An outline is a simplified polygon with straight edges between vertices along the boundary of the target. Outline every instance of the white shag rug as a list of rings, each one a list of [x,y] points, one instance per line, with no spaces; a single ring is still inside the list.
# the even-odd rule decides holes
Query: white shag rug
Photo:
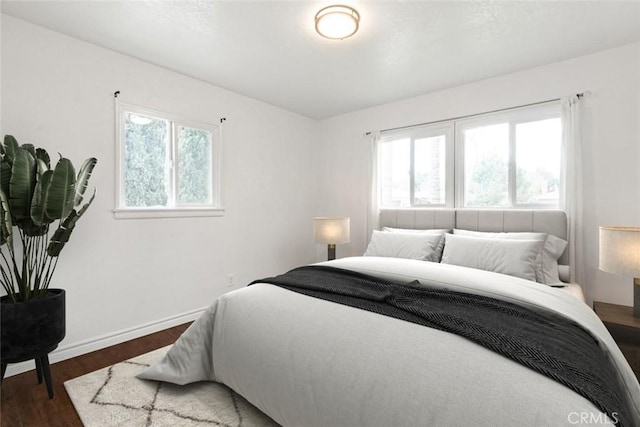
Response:
[[[162,357],[171,346],[168,346],[134,358],[65,382],[64,386],[85,427],[138,426],[226,426],[230,427],[251,426],[278,426],[275,422],[229,388],[219,383],[203,382],[182,386],[159,382],[136,379],[136,375]]]

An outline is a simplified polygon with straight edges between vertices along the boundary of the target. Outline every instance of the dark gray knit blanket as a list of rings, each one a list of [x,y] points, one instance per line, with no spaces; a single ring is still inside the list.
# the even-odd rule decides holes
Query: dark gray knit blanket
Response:
[[[556,313],[528,308],[494,298],[440,289],[432,289],[421,286],[416,282],[410,284],[394,283],[352,271],[325,266],[305,266],[276,277],[258,280],[252,283],[267,283],[310,296],[396,318],[459,335],[524,365],[557,381],[591,401],[619,426],[632,426],[632,413],[624,393],[623,385],[613,363],[594,337],[580,325]]]

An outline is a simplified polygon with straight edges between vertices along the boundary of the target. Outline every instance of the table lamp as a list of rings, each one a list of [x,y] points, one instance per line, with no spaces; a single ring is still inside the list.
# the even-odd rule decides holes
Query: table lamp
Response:
[[[336,257],[336,244],[350,243],[350,217],[314,217],[314,240],[318,243],[323,243],[328,245],[328,260],[334,260]]]
[[[635,318],[640,318],[640,227],[632,227],[602,226],[599,229],[599,268],[604,271],[621,275],[630,276],[634,278],[634,298],[633,313]]]

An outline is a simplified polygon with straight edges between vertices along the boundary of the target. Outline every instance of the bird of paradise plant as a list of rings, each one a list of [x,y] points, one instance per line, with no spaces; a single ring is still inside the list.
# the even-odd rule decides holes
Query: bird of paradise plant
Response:
[[[57,265],[59,256],[79,220],[95,199],[95,188],[88,202],[82,205],[92,172],[97,162],[96,158],[90,158],[85,161],[76,175],[74,167],[70,160],[61,156],[52,170],[48,151],[29,144],[20,145],[12,135],[6,135],[0,149],[0,283],[11,302],[25,302],[45,295]]]

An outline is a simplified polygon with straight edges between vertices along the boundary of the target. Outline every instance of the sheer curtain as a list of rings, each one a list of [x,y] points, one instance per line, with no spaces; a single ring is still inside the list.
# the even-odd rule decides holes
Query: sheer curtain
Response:
[[[379,223],[379,210],[377,173],[378,165],[378,156],[380,132],[376,131],[373,131],[369,133],[370,139],[369,173],[369,194],[367,207],[365,245],[364,252],[374,229],[378,229]]]
[[[574,95],[561,99],[562,139],[562,185],[560,197],[561,208],[566,212],[568,218],[569,258],[571,273],[571,281],[584,285],[583,222],[583,175],[580,114],[581,104],[579,96]]]

